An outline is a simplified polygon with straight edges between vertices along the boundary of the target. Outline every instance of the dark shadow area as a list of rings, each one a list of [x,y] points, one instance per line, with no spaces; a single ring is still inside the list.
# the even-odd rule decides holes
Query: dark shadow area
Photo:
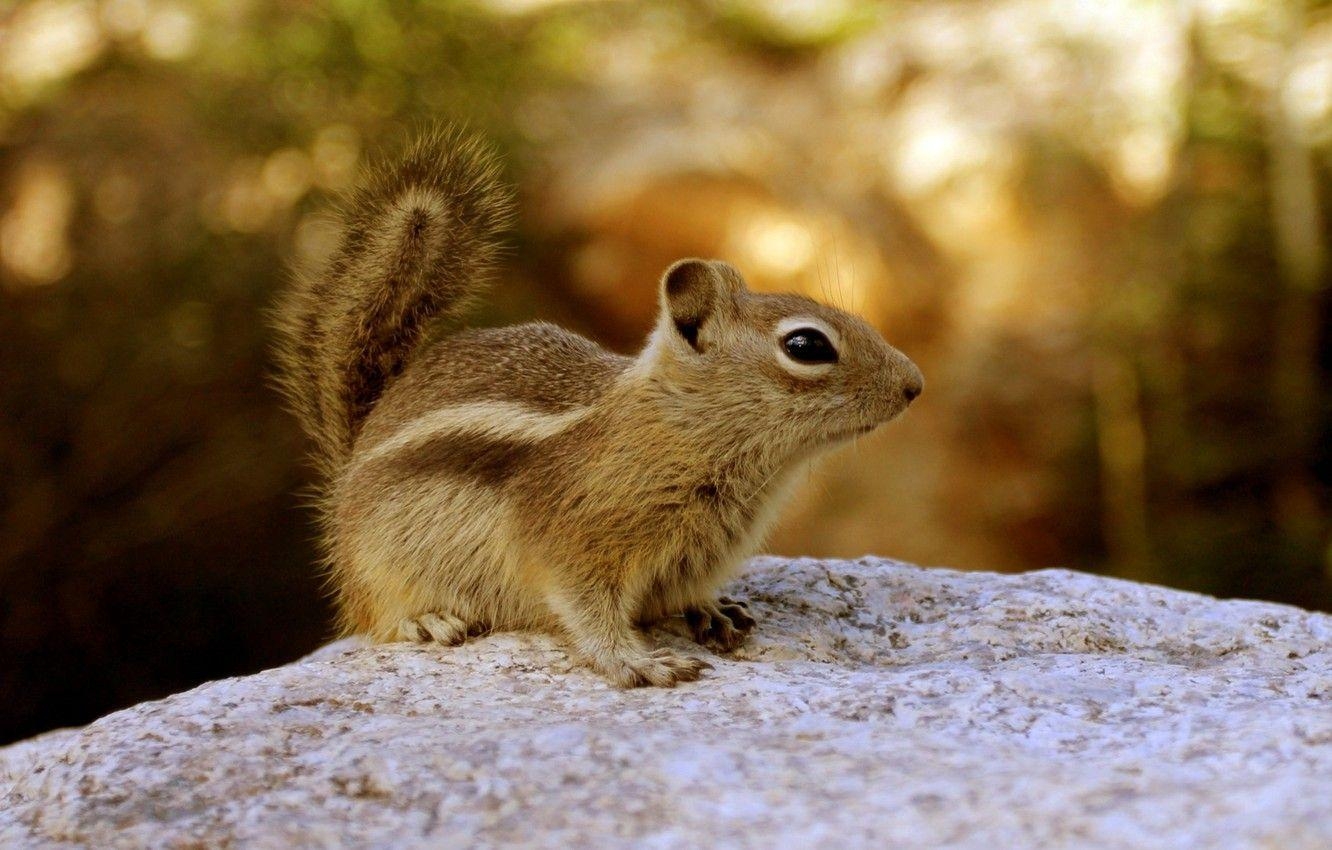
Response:
[[[42,554],[0,578],[0,689],[6,706],[0,714],[0,742],[22,738],[56,727],[82,725],[110,711],[173,693],[212,679],[249,673],[293,660],[329,638],[330,612],[314,570],[308,513],[287,497],[247,506],[177,531],[163,540],[137,546],[102,561],[81,561],[76,544]]]

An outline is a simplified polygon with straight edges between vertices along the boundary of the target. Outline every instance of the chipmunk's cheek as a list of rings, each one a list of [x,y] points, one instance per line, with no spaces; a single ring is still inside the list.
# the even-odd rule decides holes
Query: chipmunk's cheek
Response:
[[[873,416],[877,425],[883,425],[899,417],[906,409],[908,404],[904,399],[900,381],[893,377],[876,387],[873,406]]]

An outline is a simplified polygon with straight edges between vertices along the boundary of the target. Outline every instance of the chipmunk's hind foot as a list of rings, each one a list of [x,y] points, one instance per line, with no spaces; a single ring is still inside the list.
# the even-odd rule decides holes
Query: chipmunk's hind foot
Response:
[[[401,640],[417,642],[436,642],[444,645],[453,646],[463,643],[469,635],[478,633],[478,629],[470,628],[465,621],[447,612],[435,611],[404,619],[399,623],[399,636]]]

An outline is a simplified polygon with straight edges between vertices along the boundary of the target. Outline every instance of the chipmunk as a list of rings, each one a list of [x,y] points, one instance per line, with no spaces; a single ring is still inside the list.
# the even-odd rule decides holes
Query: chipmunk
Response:
[[[373,169],[342,209],[340,246],[322,271],[298,273],[275,310],[281,387],[311,437],[323,482],[320,503],[327,565],[345,633],[362,633],[377,641],[434,641],[448,645],[493,630],[546,630],[565,636],[577,656],[620,686],[668,685],[697,679],[709,663],[648,644],[640,626],[681,613],[698,643],[726,650],[738,647],[755,624],[745,604],[715,594],[757,547],[796,478],[819,454],[898,417],[923,388],[921,371],[862,319],[800,296],[751,293],[738,271],[724,262],[685,258],[667,268],[659,284],[659,319],[636,357],[622,356],[550,323],[464,330],[427,341],[427,325],[437,319],[455,320],[490,279],[513,205],[493,154],[461,132],[443,130],[415,141],[400,161]]]

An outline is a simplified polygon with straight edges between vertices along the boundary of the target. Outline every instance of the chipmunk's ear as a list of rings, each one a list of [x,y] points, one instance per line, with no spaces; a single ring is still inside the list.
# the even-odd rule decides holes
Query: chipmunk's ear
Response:
[[[703,352],[715,334],[708,333],[726,313],[736,294],[744,288],[743,280],[735,269],[725,263],[690,258],[678,261],[668,268],[662,279],[662,294],[664,307],[677,332],[695,351]]]

